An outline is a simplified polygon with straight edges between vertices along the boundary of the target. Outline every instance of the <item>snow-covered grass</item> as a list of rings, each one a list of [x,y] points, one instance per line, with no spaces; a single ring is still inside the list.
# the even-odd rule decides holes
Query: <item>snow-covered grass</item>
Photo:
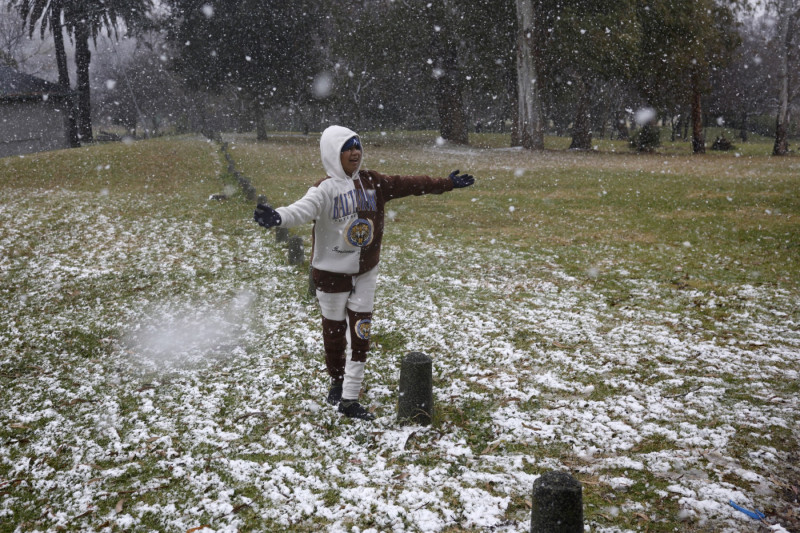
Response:
[[[284,246],[250,220],[253,207],[237,196],[222,202],[207,199],[229,185],[216,145],[186,137],[0,159],[0,315],[0,531],[272,531],[528,531],[532,483],[549,469],[568,470],[583,483],[586,523],[590,531],[776,531],[797,529],[799,349],[800,162],[795,158],[641,156],[462,148],[377,134],[365,135],[367,165],[385,172],[446,174],[457,167],[478,176],[476,187],[444,195],[391,202],[363,402],[379,417],[373,423],[345,420],[323,401],[327,388],[318,311],[308,292],[308,267],[289,267]],[[321,175],[315,138],[277,137],[265,144],[232,137],[231,151],[240,169],[275,206],[291,202]],[[399,426],[394,422],[400,361],[408,351],[424,351],[434,359],[435,417],[431,427]],[[765,511],[767,523],[758,523],[727,504]],[[309,228],[294,231],[310,245]]]

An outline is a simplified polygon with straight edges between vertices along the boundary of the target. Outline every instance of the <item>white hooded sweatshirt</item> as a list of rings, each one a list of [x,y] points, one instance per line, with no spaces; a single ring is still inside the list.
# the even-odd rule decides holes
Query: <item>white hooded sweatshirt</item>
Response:
[[[308,190],[304,197],[289,206],[276,208],[282,219],[281,227],[294,227],[314,221],[312,267],[318,270],[338,274],[354,275],[363,273],[373,268],[378,264],[384,224],[384,203],[392,199],[411,195],[438,194],[451,190],[453,186],[452,180],[445,178],[433,178],[426,176],[387,176],[374,171],[361,170],[361,164],[351,177],[345,173],[341,163],[341,148],[351,137],[360,137],[350,129],[339,126],[330,126],[321,134],[320,147],[322,161],[327,177]]]

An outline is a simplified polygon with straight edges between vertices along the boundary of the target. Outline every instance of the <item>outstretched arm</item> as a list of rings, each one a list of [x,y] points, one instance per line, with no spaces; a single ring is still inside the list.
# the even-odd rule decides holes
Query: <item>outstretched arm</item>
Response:
[[[281,225],[282,220],[280,214],[268,205],[259,203],[256,208],[254,214],[254,220],[263,227],[268,228]]]
[[[461,188],[469,186],[474,183],[474,179],[471,175],[465,174],[458,175],[458,169],[450,174],[447,178],[434,178],[427,176],[383,176],[386,184],[386,194],[387,200],[396,198],[400,198],[413,195],[439,194],[453,190],[455,188]]]
[[[268,228],[276,226],[287,227],[295,227],[312,221],[318,218],[321,212],[322,206],[322,194],[318,187],[311,187],[303,198],[288,206],[282,207],[275,209],[265,204],[258,204],[254,214],[254,220],[264,227]]]
[[[462,188],[467,187],[473,185],[475,180],[473,176],[468,174],[458,174],[460,170],[454,170],[448,177],[453,183],[453,188]]]

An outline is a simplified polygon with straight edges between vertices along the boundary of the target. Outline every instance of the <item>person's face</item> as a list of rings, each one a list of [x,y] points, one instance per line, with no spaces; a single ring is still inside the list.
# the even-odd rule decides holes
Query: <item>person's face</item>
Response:
[[[362,153],[360,148],[357,145],[341,153],[341,162],[343,170],[348,176],[352,176],[353,174],[360,165]]]

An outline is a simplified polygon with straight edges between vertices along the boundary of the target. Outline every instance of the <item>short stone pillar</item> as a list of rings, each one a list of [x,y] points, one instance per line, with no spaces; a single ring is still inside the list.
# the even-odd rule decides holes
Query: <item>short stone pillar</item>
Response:
[[[308,293],[307,293],[310,298],[316,298],[316,286],[314,281],[313,272],[313,266],[309,265],[308,288]]]
[[[397,419],[400,424],[430,425],[433,417],[432,366],[432,359],[426,354],[419,352],[409,352],[402,361],[400,377]]]
[[[289,239],[288,248],[288,260],[290,265],[301,265],[304,260],[304,250],[302,237],[297,236]]]
[[[582,484],[570,474],[562,471],[551,471],[542,475],[534,482],[533,487],[531,521],[530,533],[583,533],[584,529],[583,521]]]
[[[275,243],[281,243],[289,241],[289,229],[284,227],[275,227]]]

